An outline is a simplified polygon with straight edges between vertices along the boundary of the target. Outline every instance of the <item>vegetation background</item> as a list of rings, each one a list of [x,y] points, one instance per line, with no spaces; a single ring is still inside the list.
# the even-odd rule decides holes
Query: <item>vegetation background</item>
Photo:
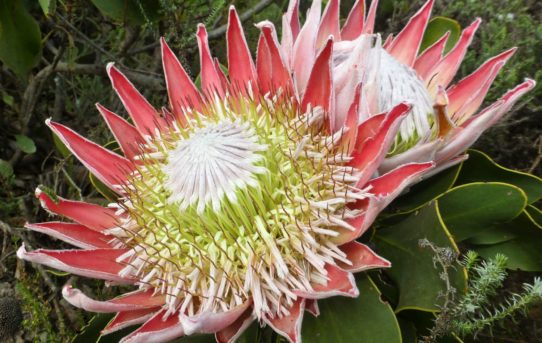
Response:
[[[104,203],[104,199],[93,186],[86,170],[58,144],[44,124],[45,119],[51,117],[77,130],[98,143],[106,144],[114,139],[94,107],[96,101],[119,113],[123,113],[120,102],[112,91],[105,70],[105,63],[115,62],[154,105],[167,104],[162,72],[158,40],[162,35],[181,59],[186,68],[195,79],[199,73],[195,28],[200,21],[207,26],[213,52],[222,61],[226,61],[224,36],[229,2],[222,0],[33,0],[0,0],[0,228],[0,297],[21,299],[25,319],[22,331],[17,334],[17,341],[52,342],[66,342],[71,340],[90,318],[89,314],[78,311],[61,299],[60,288],[69,278],[87,293],[99,297],[113,296],[112,290],[99,283],[51,272],[39,267],[35,269],[17,260],[14,253],[23,240],[29,246],[59,247],[63,244],[19,229],[27,222],[45,221],[48,215],[39,206],[33,194],[37,185],[44,184],[63,197]],[[534,0],[438,0],[432,13],[455,19],[464,27],[477,17],[482,17],[483,23],[461,68],[460,75],[464,76],[476,69],[484,60],[512,46],[520,48],[497,78],[486,100],[490,103],[527,76],[542,82],[542,2]],[[542,175],[542,87],[538,86],[505,119],[483,136],[476,146],[505,166]],[[271,20],[280,28],[280,19],[288,4],[287,0],[231,1],[241,14],[250,48],[255,49],[259,32],[252,24],[265,19]],[[387,33],[399,31],[409,18],[422,4],[422,0],[381,0],[378,12],[377,31]],[[525,342],[542,341],[542,309],[535,307],[520,325],[497,330],[479,338],[496,341]],[[506,285],[513,292],[523,280],[524,276],[517,272]],[[354,1],[342,0],[340,17],[345,18]],[[305,13],[311,1],[301,1],[301,13]]]

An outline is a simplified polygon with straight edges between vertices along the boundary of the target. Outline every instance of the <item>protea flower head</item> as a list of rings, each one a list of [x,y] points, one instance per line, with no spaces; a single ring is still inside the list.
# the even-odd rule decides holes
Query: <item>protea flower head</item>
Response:
[[[373,0],[365,15],[365,0],[357,0],[341,29],[339,22],[339,0],[330,0],[321,15],[321,1],[313,1],[305,22],[301,28],[298,17],[298,1],[292,0],[282,20],[282,43],[283,53],[295,76],[298,93],[303,91],[309,78],[311,65],[331,35],[334,42],[332,62],[334,101],[329,110],[333,118],[333,126],[336,130],[344,124],[348,107],[354,96],[355,85],[363,83],[359,114],[362,121],[374,115],[388,110],[401,101],[410,100],[414,108],[402,124],[393,146],[379,170],[385,172],[407,162],[434,161],[437,165],[432,173],[459,162],[467,157],[462,153],[476,141],[482,132],[497,122],[520,97],[535,86],[535,81],[529,79],[508,92],[495,103],[477,113],[496,75],[517,49],[512,48],[488,60],[470,75],[450,86],[457,72],[476,31],[481,23],[480,17],[464,29],[457,44],[447,53],[442,55],[450,33],[445,34],[431,46],[423,51],[419,51],[422,39],[429,20],[434,0],[428,0],[396,36],[390,35],[383,43],[379,34],[373,34],[378,0]]]
[[[218,342],[232,342],[255,320],[274,329],[291,342],[299,342],[301,323],[305,310],[318,315],[317,299],[333,296],[358,297],[353,273],[373,268],[390,267],[390,263],[356,240],[367,230],[379,212],[409,185],[434,168],[432,158],[454,144],[461,147],[441,158],[447,161],[464,150],[465,133],[483,117],[485,122],[496,120],[532,84],[529,80],[483,113],[461,122],[464,127],[450,125],[455,131],[429,157],[419,158],[418,145],[402,155],[401,164],[385,159],[389,151],[412,132],[418,132],[421,147],[433,135],[419,129],[433,132],[443,111],[434,110],[431,90],[412,68],[432,1],[427,4],[398,37],[381,48],[378,36],[373,34],[375,2],[365,20],[363,1],[356,3],[341,32],[338,26],[338,1],[331,0],[320,20],[320,1],[314,1],[302,29],[297,18],[297,1],[293,1],[283,19],[283,36],[281,45],[271,22],[258,23],[261,33],[254,64],[235,9],[230,7],[227,34],[228,77],[221,70],[208,45],[205,27],[200,25],[197,31],[201,70],[201,90],[195,86],[163,38],[161,42],[163,63],[170,108],[154,109],[112,63],[106,67],[112,83],[134,125],[102,106],[96,105],[120,145],[122,156],[91,142],[65,126],[48,120],[47,124],[89,170],[119,196],[108,207],[60,198],[40,188],[35,192],[45,210],[73,221],[27,224],[27,228],[65,241],[80,249],[27,251],[23,245],[17,253],[20,258],[86,277],[102,279],[111,285],[130,284],[135,290],[111,300],[94,300],[67,284],[62,293],[69,303],[89,311],[118,313],[102,332],[106,334],[131,325],[142,324],[122,342],[162,342],[193,333],[214,333]],[[457,67],[451,62],[438,62],[444,66],[427,73],[441,75]],[[471,109],[476,99],[461,99]],[[464,38],[450,55],[467,44]],[[486,76],[475,76],[474,88]],[[433,58],[442,61],[439,49]],[[427,59],[426,52],[415,61]]]

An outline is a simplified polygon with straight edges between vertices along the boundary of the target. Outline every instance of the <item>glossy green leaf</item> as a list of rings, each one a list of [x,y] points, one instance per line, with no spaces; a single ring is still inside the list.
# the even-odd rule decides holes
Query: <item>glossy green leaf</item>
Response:
[[[486,258],[492,258],[498,253],[503,254],[508,257],[507,267],[511,269],[520,269],[526,271],[542,271],[542,229],[536,225],[526,211],[524,212],[508,224],[510,230],[515,234],[516,238],[502,243],[490,245],[469,245],[469,248],[476,251],[482,256]]]
[[[72,343],[114,343],[118,342],[125,336],[137,328],[136,326],[132,326],[107,335],[101,336],[101,331],[109,322],[114,316],[114,313],[101,313],[94,316],[81,330],[78,335],[73,338]]]
[[[452,189],[438,199],[438,206],[443,219],[446,226],[450,231],[456,241],[462,241],[478,234],[495,225],[509,221],[519,215],[527,204],[526,194],[519,188],[513,185],[493,182],[487,183],[474,183],[462,185]]]
[[[11,165],[8,161],[1,159],[0,160],[0,177],[7,179],[13,175],[13,169]]]
[[[513,170],[503,167],[494,162],[489,156],[479,151],[473,150],[468,150],[469,158],[464,162],[460,173],[455,184],[463,184],[475,182],[501,182],[515,185],[523,190],[527,195],[529,204],[530,204],[542,198],[542,179],[534,175]]]
[[[389,212],[394,213],[406,213],[411,212],[419,208],[438,197],[452,187],[456,180],[462,166],[458,165],[441,172],[434,176],[415,185],[405,194],[396,199],[390,206]]]
[[[365,273],[357,276],[357,285],[361,294],[358,298],[334,297],[318,301],[321,314],[316,318],[309,314],[304,315],[302,329],[303,342],[320,343],[349,343],[353,342],[376,343],[386,342],[388,343],[401,342],[401,332],[396,318],[391,307],[380,299],[380,292],[373,281]]]
[[[449,31],[450,35],[447,42],[444,51],[444,55],[453,48],[459,39],[461,34],[461,26],[457,21],[447,17],[437,16],[430,20],[425,31],[419,51],[422,52],[429,47],[439,40],[444,34]]]
[[[33,140],[27,136],[25,135],[17,135],[15,136],[17,145],[24,153],[31,154],[35,152],[36,152],[36,146]]]
[[[513,228],[510,227],[510,223],[506,223],[489,228],[473,236],[465,241],[469,244],[484,245],[491,245],[509,241],[517,237],[514,232]]]
[[[525,210],[532,220],[535,225],[542,229],[542,211],[539,209],[531,205],[528,205]]]
[[[441,218],[435,201],[414,213],[404,220],[395,225],[378,230],[373,238],[378,248],[378,253],[391,261],[392,267],[386,271],[399,288],[399,298],[396,313],[407,309],[416,309],[424,311],[437,311],[443,299],[438,295],[445,290],[445,283],[440,277],[442,270],[439,266],[435,266],[433,262],[434,253],[431,249],[419,247],[420,239],[428,239],[434,246],[449,248],[457,252],[458,250]],[[463,268],[458,268],[450,271],[450,281],[459,293],[466,288],[466,277]]]
[[[27,11],[24,6],[22,0],[2,0],[0,3],[0,61],[21,77],[26,77],[28,73],[39,61],[42,49],[40,28],[37,23]]]
[[[152,22],[158,19],[160,14],[160,1],[150,0],[91,0],[94,5],[106,16],[107,16],[118,22],[127,23],[134,25],[140,25],[148,22]]]

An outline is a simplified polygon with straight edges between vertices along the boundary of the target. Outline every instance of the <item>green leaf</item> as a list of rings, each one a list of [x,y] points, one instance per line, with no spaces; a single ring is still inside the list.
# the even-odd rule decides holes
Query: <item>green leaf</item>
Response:
[[[444,34],[449,31],[450,35],[448,39],[444,50],[444,54],[451,50],[459,40],[461,33],[461,28],[460,24],[456,21],[450,18],[440,16],[436,16],[430,20],[425,31],[419,51],[422,52],[429,47],[439,40]]]
[[[56,0],[39,0],[39,3],[43,11],[46,16],[49,16],[55,12],[56,8]]]
[[[71,152],[58,136],[56,134],[52,133],[53,138],[53,142],[56,148],[61,155],[62,157],[67,158],[71,156],[72,155]]]
[[[89,178],[91,183],[96,190],[109,201],[115,201],[116,198],[117,200],[117,195],[102,182],[93,174],[89,172]]]
[[[36,152],[36,147],[34,142],[32,139],[25,135],[20,135],[20,134],[15,136],[17,145],[24,153],[31,154],[35,152]]]
[[[445,192],[452,187],[456,180],[462,166],[458,165],[445,170],[438,174],[413,186],[409,191],[390,204],[390,212],[399,213],[406,213],[411,212],[419,208],[440,196]]]
[[[308,313],[304,318],[302,328],[303,341],[314,343],[322,342],[347,343],[355,342],[374,343],[386,342],[388,343],[401,342],[401,334],[398,322],[389,304],[384,302],[380,298],[381,293],[367,274],[360,274],[355,278],[361,295],[357,298],[335,297],[319,300],[320,316],[316,318]]]
[[[10,163],[9,162],[2,159],[0,159],[0,176],[5,179],[7,179],[12,176],[14,172],[12,167]]]
[[[2,99],[5,104],[12,108],[13,108],[14,104],[14,100],[13,96],[12,96],[7,93],[2,92]]]
[[[531,205],[528,205],[525,210],[529,216],[532,220],[535,225],[542,229],[542,211],[539,209]]]
[[[438,206],[444,222],[456,241],[462,241],[478,234],[495,225],[509,221],[518,216],[523,210],[527,204],[527,199],[525,193],[518,187],[508,184],[492,182],[486,183],[473,183],[459,186],[452,189],[438,199]]]
[[[0,2],[0,60],[8,67],[21,77],[26,77],[29,71],[39,62],[42,50],[40,29],[36,21],[32,18],[23,5],[23,1],[19,0],[4,0]]]
[[[479,151],[473,150],[468,150],[469,158],[464,162],[456,183],[457,185],[475,182],[501,182],[514,185],[522,189],[527,195],[529,204],[530,204],[542,198],[542,179],[534,175],[513,170],[503,167],[494,162],[489,156]]]
[[[538,227],[525,210],[524,212],[508,224],[509,230],[513,232],[516,237],[513,239],[502,243],[491,245],[469,245],[469,248],[479,253],[483,257],[488,258],[492,258],[498,253],[503,254],[508,257],[507,267],[511,269],[520,269],[526,271],[542,271],[542,229]]]
[[[132,25],[141,25],[150,22],[156,21],[160,16],[160,1],[152,0],[91,0],[92,2],[104,15],[109,17],[116,21],[124,23],[125,22]]]
[[[396,313],[408,309],[415,309],[425,311],[438,311],[443,299],[438,295],[445,290],[445,282],[439,277],[442,272],[440,267],[433,264],[434,253],[431,249],[419,247],[419,240],[427,239],[434,245],[442,248],[447,247],[458,253],[458,249],[442,220],[435,201],[414,213],[404,220],[392,226],[377,230],[373,238],[378,248],[378,253],[391,261],[392,265],[386,272],[399,288],[399,299],[396,309]],[[462,267],[449,271],[451,283],[458,293],[462,292],[466,287],[466,276]]]

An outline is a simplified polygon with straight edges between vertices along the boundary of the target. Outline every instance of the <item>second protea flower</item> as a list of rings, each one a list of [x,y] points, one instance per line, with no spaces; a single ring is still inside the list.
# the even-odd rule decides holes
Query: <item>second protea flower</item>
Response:
[[[479,100],[464,103],[469,110],[453,126],[445,112],[445,97],[441,91],[432,92],[412,69],[432,0],[392,42],[379,46],[379,36],[371,34],[376,3],[365,20],[363,1],[356,4],[342,31],[338,29],[338,1],[330,1],[320,21],[320,2],[315,0],[302,29],[297,20],[297,1],[292,2],[284,19],[282,44],[278,42],[275,27],[269,22],[258,23],[261,33],[254,64],[235,10],[230,8],[227,35],[228,76],[224,74],[209,49],[205,27],[200,25],[197,32],[201,70],[201,90],[196,87],[163,39],[161,43],[163,63],[170,106],[159,111],[149,104],[117,68],[110,64],[106,70],[134,125],[98,104],[98,108],[118,142],[123,156],[90,142],[67,127],[51,121],[46,122],[79,160],[119,197],[107,207],[59,198],[40,189],[35,193],[46,210],[74,221],[27,224],[28,228],[63,240],[80,249],[27,251],[23,245],[18,252],[18,257],[79,275],[106,280],[110,284],[133,284],[134,291],[107,301],[94,300],[67,284],[62,293],[68,302],[89,311],[118,313],[102,332],[106,334],[132,325],[143,324],[122,342],[162,342],[193,333],[215,333],[218,342],[234,342],[253,320],[271,327],[292,342],[299,342],[303,312],[318,314],[317,299],[335,296],[359,296],[352,273],[374,268],[390,267],[390,263],[356,240],[368,229],[380,211],[408,186],[433,169],[435,160],[440,167],[449,165],[476,138],[472,131],[497,119],[533,82],[527,82],[482,114],[468,119]],[[400,144],[417,135],[415,146]],[[403,150],[402,154],[389,154],[390,149]],[[453,69],[442,68],[439,77]],[[438,49],[433,58],[443,59]]]
[[[75,221],[28,224],[28,228],[63,240],[81,249],[27,251],[23,245],[18,252],[20,258],[83,276],[102,279],[114,284],[133,284],[137,290],[108,301],[94,300],[67,284],[62,293],[68,302],[89,311],[118,313],[105,329],[104,334],[135,324],[143,324],[122,342],[160,342],[195,333],[215,333],[218,342],[232,342],[254,320],[270,326],[293,342],[300,342],[300,329],[304,310],[318,314],[317,299],[338,295],[356,297],[358,292],[352,273],[377,267],[389,267],[390,263],[356,240],[366,231],[379,212],[410,183],[432,167],[432,163],[407,164],[375,179],[376,173],[411,106],[400,102],[389,111],[360,122],[359,107],[361,88],[357,85],[343,124],[337,127],[330,115],[333,40],[329,39],[315,60],[303,96],[296,91],[293,78],[282,56],[273,28],[263,23],[257,64],[252,61],[236,11],[231,7],[227,34],[229,79],[224,75],[210,53],[205,28],[200,25],[197,35],[200,52],[202,92],[196,88],[166,43],[162,40],[163,65],[171,108],[156,111],[112,64],[106,67],[114,88],[132,119],[134,126],[102,106],[96,105],[118,142],[124,157],[87,140],[65,126],[48,120],[47,124],[90,171],[119,196],[117,201],[106,208],[92,204],[62,199],[38,189],[36,194],[45,210]]]

